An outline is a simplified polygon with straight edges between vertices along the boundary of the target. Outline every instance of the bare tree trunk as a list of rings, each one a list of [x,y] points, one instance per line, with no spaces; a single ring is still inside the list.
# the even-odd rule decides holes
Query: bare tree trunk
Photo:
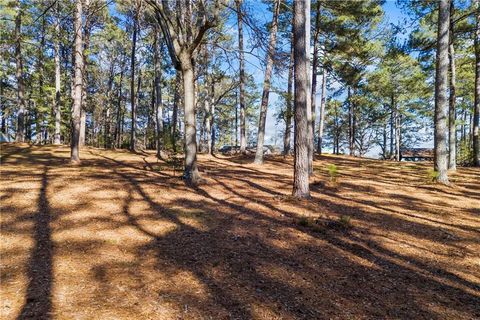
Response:
[[[131,67],[130,91],[131,113],[132,120],[131,124],[130,150],[135,152],[136,144],[135,146],[136,140],[136,104],[135,81],[135,57],[137,37],[138,25],[138,17],[139,11],[138,4],[134,13],[133,24],[133,34],[132,39],[131,58]]]
[[[316,6],[315,27],[313,39],[314,49],[313,48],[312,69],[311,101],[312,123],[312,141],[314,141],[313,137],[315,131],[316,109],[316,104],[317,82],[317,73],[319,65],[319,46],[320,24],[320,1],[316,1]],[[307,49],[307,54],[309,54],[309,49],[309,45]]]
[[[389,157],[391,161],[393,159],[394,151],[394,145],[395,133],[394,129],[395,111],[395,98],[393,93],[392,92],[391,98],[391,102],[390,121],[390,152]]]
[[[38,48],[37,64],[38,76],[38,87],[39,101],[36,103],[40,104],[40,107],[44,107],[44,71],[44,61],[45,39],[45,35],[46,23],[45,16],[43,16],[42,19],[40,35],[40,42]],[[38,145],[43,143],[43,137],[42,133],[43,125],[43,113],[38,111],[40,109],[35,107],[34,111],[35,118],[35,141]]]
[[[295,1],[294,6],[294,16],[293,20],[294,36],[294,67],[295,89],[295,113],[294,164],[293,196],[300,198],[310,198],[309,183],[309,163],[308,154],[309,142],[308,137],[309,133],[308,128],[308,106],[309,93],[308,58],[306,50],[307,45],[306,26],[305,28],[307,17],[310,17],[309,8],[305,1]]]
[[[288,155],[290,151],[291,147],[291,136],[292,126],[291,121],[292,123],[293,107],[292,103],[293,95],[293,82],[294,62],[294,58],[293,35],[293,31],[292,33],[291,48],[289,66],[288,76],[287,91],[286,108],[285,117],[285,125],[286,123],[284,138],[284,145],[283,154]]]
[[[320,119],[318,135],[318,154],[322,154],[323,133],[324,129],[325,118],[326,96],[327,96],[326,92],[327,88],[326,89],[327,79],[327,72],[328,72],[325,66],[323,67],[322,78],[322,89],[321,98],[320,115]]]
[[[400,151],[401,143],[401,115],[397,112],[396,111],[395,124],[395,159],[396,161],[400,161],[401,155]]]
[[[449,184],[447,171],[448,167],[447,136],[448,105],[447,98],[448,74],[448,68],[449,64],[448,57],[449,35],[450,15],[450,9],[449,0],[439,0],[439,7],[438,26],[437,41],[435,95],[435,117],[434,121],[435,125],[434,136],[434,165],[435,169],[438,173],[437,181],[441,183]]]
[[[450,85],[449,108],[449,151],[448,168],[453,171],[457,170],[456,169],[456,76],[455,55],[453,39],[453,22],[451,22],[451,38],[449,47],[450,63]],[[451,5],[451,10],[453,9],[453,1]],[[451,16],[454,12],[451,11]]]
[[[355,140],[354,142],[353,123],[353,105],[351,95],[351,90],[349,86],[347,90],[348,111],[349,132],[349,152],[350,156],[354,156],[354,146]]]
[[[383,125],[382,135],[383,135],[382,153],[382,157],[384,161],[385,160],[387,156],[387,122],[385,121]]]
[[[79,142],[79,146],[83,146],[85,145],[86,137],[86,112],[85,108],[86,102],[86,97],[87,96],[83,95],[82,100],[82,107],[80,111],[81,112],[80,119],[80,131]]]
[[[54,115],[55,119],[54,140],[54,145],[59,145],[61,142],[61,108],[60,110],[61,102],[61,81],[60,58],[60,23],[59,0],[56,3],[56,9],[55,16],[56,14],[55,29],[55,36],[54,53],[55,75],[55,96]]]
[[[171,132],[172,146],[174,153],[176,153],[176,137],[177,131],[178,113],[178,109],[180,102],[181,79],[181,73],[177,69],[176,74],[174,98],[174,100],[172,114]]]
[[[275,53],[276,42],[278,23],[278,19],[280,4],[280,0],[275,0],[274,7],[269,43],[267,54],[267,61],[263,86],[263,91],[260,110],[258,133],[257,134],[257,145],[255,158],[254,163],[258,164],[262,164],[264,159],[264,155],[263,151],[267,110],[269,97],[271,77],[273,68],[273,61]]]
[[[311,49],[310,46],[311,39],[310,35],[311,31],[310,20],[310,13],[311,1],[307,0],[305,2],[305,11],[309,13],[306,15],[305,26],[306,48],[305,46],[307,61],[307,93],[308,97],[307,102],[307,120],[308,134],[307,138],[308,144],[308,169],[309,175],[313,175],[313,164],[314,142],[314,134],[313,123],[314,123],[310,96],[311,98],[311,78],[310,71],[311,73],[310,56]]]
[[[155,136],[157,157],[160,158],[162,157],[163,147],[163,134],[164,130],[163,123],[163,106],[161,90],[161,78],[162,74],[159,47],[158,39],[159,35],[157,28],[155,28],[154,53],[154,61],[155,77],[154,81],[155,85],[155,112],[156,132]]]
[[[210,93],[210,98],[211,100],[209,104],[209,110],[206,125],[207,142],[208,146],[208,153],[209,155],[213,155],[214,145],[214,136],[213,125],[214,121],[215,105],[215,98],[214,100],[215,92],[215,85],[213,81],[212,81]]]
[[[2,113],[1,128],[1,132],[7,135],[7,139],[8,137],[7,124],[7,116],[6,107],[3,99],[4,93],[4,84],[3,80],[0,80],[0,109]]]
[[[23,59],[21,51],[21,32],[22,16],[23,12],[20,1],[17,0],[16,4],[17,8],[17,14],[15,20],[15,53],[16,69],[17,91],[17,102],[18,106],[16,140],[18,142],[25,142],[25,120],[26,104],[24,96],[24,90],[23,67]]]
[[[182,66],[182,73],[184,93],[184,107],[185,113],[184,117],[185,129],[185,165],[184,178],[189,185],[197,185],[201,179],[197,166],[197,151],[196,132],[195,109],[195,89],[193,67],[189,61],[192,61],[190,55],[181,56]]]
[[[71,156],[71,163],[80,163],[79,150],[80,126],[80,112],[82,105],[83,70],[84,67],[82,53],[83,49],[82,30],[82,0],[76,0],[76,5],[74,25],[75,31],[75,44],[74,48],[75,54],[74,89],[73,95],[72,122]]]
[[[80,125],[80,132],[79,145],[84,147],[86,139],[86,114],[87,92],[88,70],[87,66],[88,60],[88,52],[90,43],[91,25],[91,20],[89,16],[90,0],[85,0],[86,16],[85,21],[84,32],[83,41],[84,39],[84,44],[82,52],[83,65],[82,72],[83,81],[82,88],[82,103]]]
[[[114,61],[112,61],[110,65],[109,72],[109,76],[105,98],[104,126],[104,148],[108,148],[111,147],[110,117],[110,113],[112,101],[112,97],[111,93],[113,89],[114,77],[115,76],[114,71]]]
[[[477,167],[480,167],[480,1],[476,0],[475,7],[477,11],[476,15],[476,19],[475,44],[475,92],[474,113],[473,120],[473,134],[472,138],[473,142],[474,158],[474,162]]]
[[[123,79],[125,62],[122,62],[120,75],[118,91],[117,102],[116,124],[116,125],[114,133],[114,147],[116,148],[120,147],[121,126],[122,120],[121,122],[122,114],[122,93]],[[122,61],[124,61],[123,59],[122,57]]]
[[[244,154],[246,151],[247,140],[246,139],[246,127],[245,104],[245,84],[246,80],[245,75],[244,49],[243,38],[242,3],[243,0],[236,0],[237,16],[238,33],[239,49],[239,65],[240,81],[239,88],[240,110],[240,153]]]

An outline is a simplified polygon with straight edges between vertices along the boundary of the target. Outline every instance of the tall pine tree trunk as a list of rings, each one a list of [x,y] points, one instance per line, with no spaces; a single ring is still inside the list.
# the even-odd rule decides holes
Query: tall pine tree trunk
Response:
[[[280,6],[280,0],[275,0],[274,5],[274,9],[271,28],[270,32],[270,36],[267,54],[267,61],[264,80],[263,87],[263,91],[261,103],[258,127],[257,140],[257,145],[255,158],[254,163],[258,164],[262,164],[264,159],[263,147],[264,145],[265,129],[270,88],[271,76],[272,74],[276,43],[278,23],[278,18]]]
[[[306,26],[305,28],[307,17],[310,17],[309,6],[307,6],[305,1],[295,1],[294,6],[294,16],[293,20],[294,38],[294,55],[295,109],[294,158],[294,169],[293,196],[300,198],[310,198],[309,183],[309,161],[308,157],[309,141],[308,137],[309,133],[308,128],[308,109],[309,89],[308,58],[306,49],[307,45]]]
[[[135,85],[135,57],[137,37],[138,25],[138,4],[134,14],[133,23],[133,29],[132,44],[130,60],[131,60],[130,67],[131,71],[130,88],[131,117],[130,151],[135,151],[136,145],[135,146],[136,140],[136,104],[137,98],[136,100]]]
[[[453,171],[457,170],[456,169],[456,77],[455,54],[453,40],[453,24],[452,26],[451,35],[452,39],[450,41],[449,50],[450,60],[449,58],[450,66],[450,80],[449,113],[449,151],[448,168]],[[453,9],[453,3],[452,6]]]
[[[448,68],[449,64],[448,55],[449,40],[450,10],[449,0],[440,0],[439,3],[438,29],[437,36],[436,68],[435,87],[435,116],[434,121],[435,125],[434,134],[434,165],[435,169],[438,173],[437,181],[441,183],[448,184],[448,161],[447,138],[448,128],[447,124],[448,118],[448,102],[447,98],[448,76]]]
[[[313,42],[314,46],[312,64],[312,76],[311,97],[311,101],[312,123],[312,141],[314,141],[315,130],[316,110],[316,103],[317,81],[317,72],[319,61],[319,47],[320,23],[320,1],[316,1],[316,6],[315,29],[314,33]],[[317,148],[321,153],[320,148]]]
[[[401,144],[401,114],[398,112],[396,112],[395,121],[395,159],[396,161],[400,161],[401,159],[401,150],[400,152]]]
[[[185,141],[185,163],[184,178],[188,185],[197,185],[201,179],[197,165],[197,145],[196,136],[195,101],[195,93],[194,72],[193,67],[191,64],[192,59],[190,55],[184,54],[181,58],[181,62],[184,93],[184,113]]]
[[[476,166],[480,167],[480,1],[476,0],[475,6],[476,12],[476,20],[475,43],[475,92],[474,113],[473,120],[473,138],[474,162]]]
[[[320,114],[320,118],[318,136],[318,144],[317,148],[319,154],[322,154],[323,133],[324,129],[325,118],[326,96],[326,92],[327,86],[326,88],[328,73],[327,69],[324,65],[322,75],[322,86],[321,99]]]
[[[349,86],[347,90],[348,111],[349,134],[349,152],[350,156],[354,156],[354,145],[355,141],[354,140],[354,121],[353,119],[354,109],[352,101],[351,93],[351,89]]]
[[[55,75],[55,95],[54,116],[55,120],[54,125],[54,144],[58,146],[61,142],[61,111],[60,107],[61,103],[61,77],[60,54],[60,22],[59,1],[57,1],[55,13],[56,17],[55,24],[55,36],[54,53]]]
[[[86,16],[85,21],[83,41],[84,41],[84,45],[82,51],[83,66],[83,70],[82,99],[82,103],[80,125],[80,132],[79,145],[84,147],[86,139],[86,116],[87,92],[88,70],[87,66],[88,60],[88,54],[90,42],[91,28],[91,19],[89,10],[90,8],[90,0],[85,0]]]
[[[76,0],[76,5],[74,21],[75,35],[74,53],[75,57],[73,98],[72,117],[72,128],[71,151],[71,163],[79,163],[80,159],[79,154],[80,122],[80,113],[82,105],[83,70],[84,67],[82,53],[83,49],[82,30],[82,0]]]
[[[155,77],[154,81],[155,87],[155,100],[154,98],[155,106],[155,121],[156,123],[155,138],[157,157],[162,159],[163,145],[163,134],[164,130],[163,123],[163,107],[161,89],[161,65],[159,47],[158,39],[159,35],[157,28],[155,28],[154,53],[154,63]]]
[[[291,48],[289,66],[288,76],[287,91],[286,108],[285,117],[285,125],[286,123],[284,138],[284,145],[283,154],[287,156],[290,152],[291,146],[291,136],[292,126],[291,121],[292,123],[293,107],[292,103],[293,95],[293,88],[294,58],[293,35],[292,31]]]
[[[246,151],[247,140],[246,139],[246,118],[245,111],[246,107],[245,102],[245,85],[246,81],[245,72],[244,49],[243,41],[242,0],[236,0],[237,16],[238,31],[239,51],[239,64],[240,82],[239,89],[240,111],[240,153],[244,154]]]
[[[15,55],[16,69],[17,91],[17,100],[18,108],[17,119],[16,142],[25,142],[25,122],[26,104],[24,94],[25,94],[24,90],[23,67],[23,59],[21,49],[21,32],[22,16],[23,12],[20,1],[17,0],[16,4],[17,8],[17,14],[15,20]]]
[[[173,108],[172,113],[171,134],[171,139],[172,147],[175,154],[176,152],[176,138],[177,132],[178,112],[178,108],[180,103],[180,99],[181,81],[182,81],[181,76],[181,72],[177,70],[176,69],[175,87]]]

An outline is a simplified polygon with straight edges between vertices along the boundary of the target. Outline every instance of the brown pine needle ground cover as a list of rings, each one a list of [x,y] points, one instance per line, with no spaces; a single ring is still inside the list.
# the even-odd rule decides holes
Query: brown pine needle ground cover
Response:
[[[480,319],[480,170],[462,167],[452,177],[453,187],[441,187],[428,182],[429,164],[397,163],[329,156],[316,159],[311,201],[296,201],[291,198],[292,159],[269,158],[263,167],[250,164],[251,159],[236,157],[200,157],[200,168],[209,183],[194,189],[186,187],[170,164],[157,162],[153,154],[83,149],[81,166],[68,165],[69,149],[65,147],[14,145],[2,144],[1,149],[1,319],[399,319]],[[326,168],[330,163],[337,166],[337,182],[332,181]]]

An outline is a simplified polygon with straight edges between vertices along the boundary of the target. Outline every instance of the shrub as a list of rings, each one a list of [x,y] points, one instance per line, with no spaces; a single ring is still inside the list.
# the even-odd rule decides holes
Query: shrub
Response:
[[[472,166],[474,162],[474,158],[473,149],[471,142],[467,140],[462,140],[459,144],[457,151],[457,164],[460,166]]]
[[[329,164],[327,167],[328,172],[330,179],[331,182],[335,183],[337,182],[338,170],[336,165],[334,164]]]
[[[350,228],[352,226],[351,221],[351,217],[348,215],[342,215],[339,220],[340,224],[345,228]]]
[[[439,172],[433,169],[429,169],[427,172],[427,180],[430,182],[436,182],[439,176]]]

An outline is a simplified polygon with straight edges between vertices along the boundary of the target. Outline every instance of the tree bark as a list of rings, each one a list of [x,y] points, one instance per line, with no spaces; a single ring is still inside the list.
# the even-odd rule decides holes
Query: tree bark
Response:
[[[313,162],[315,146],[314,145],[315,128],[316,110],[316,94],[317,80],[318,58],[318,39],[320,28],[320,3],[318,0],[317,2],[314,39],[313,64],[310,70],[310,54],[311,50],[310,39],[311,30],[310,21],[310,16],[308,16],[305,24],[306,32],[306,41],[307,69],[308,71],[312,70],[312,76],[308,78],[309,100],[307,101],[309,110],[309,120],[308,124],[309,128],[309,174],[313,175]],[[311,1],[306,1],[306,9],[310,14]]]
[[[235,0],[237,11],[238,38],[239,46],[239,66],[240,80],[239,89],[240,111],[240,153],[244,154],[246,151],[247,140],[246,139],[246,118],[245,111],[246,107],[245,102],[245,82],[246,84],[245,71],[244,50],[243,37],[242,4],[243,0]]]
[[[449,85],[450,85],[449,106],[449,144],[449,150],[448,169],[454,171],[456,170],[456,104],[456,74],[455,57],[455,53],[453,39],[453,31],[454,29],[453,22],[451,22],[449,53],[450,76],[450,80]],[[451,5],[451,10],[450,14],[453,15],[453,1]]]
[[[450,42],[449,50],[450,52],[450,92],[448,114],[448,146],[449,144],[448,153],[448,169],[453,171],[457,170],[457,137],[456,114],[456,110],[455,106],[456,96],[455,94],[456,90],[456,79],[455,56],[455,50],[453,46],[453,38]],[[451,34],[453,36],[453,29]]]
[[[133,20],[133,29],[132,42],[131,55],[130,59],[131,61],[130,66],[131,70],[130,89],[131,116],[131,126],[130,147],[130,151],[135,151],[136,145],[135,146],[136,140],[136,104],[135,81],[135,57],[137,37],[138,25],[138,21],[139,9],[137,4],[134,15]]]
[[[396,161],[400,161],[401,159],[401,154],[400,150],[401,144],[401,116],[399,112],[397,110],[395,118],[395,159]]]
[[[155,85],[155,112],[156,132],[155,136],[157,157],[160,158],[162,157],[163,147],[163,134],[164,130],[163,121],[163,106],[161,90],[161,78],[162,74],[158,39],[159,35],[158,31],[155,27],[154,53],[154,63],[155,77],[154,81]]]
[[[395,107],[396,109],[395,102],[395,98],[394,93],[392,93],[391,98],[391,102],[390,121],[390,150],[389,159],[392,160],[393,160],[394,152],[394,145],[395,133],[394,129],[395,113]]]
[[[181,73],[177,69],[176,74],[175,85],[174,100],[172,114],[171,132],[172,148],[174,153],[176,153],[176,139],[177,131],[178,113],[178,109],[180,102],[181,78]]]
[[[294,16],[293,20],[294,38],[294,54],[295,112],[294,157],[294,169],[293,196],[300,198],[310,198],[309,183],[309,163],[308,154],[309,142],[308,137],[309,133],[308,128],[308,101],[309,97],[308,64],[308,58],[306,50],[307,45],[306,26],[306,19],[310,17],[309,8],[305,1],[295,1],[294,6]]]
[[[314,123],[310,96],[311,98],[311,89],[312,85],[310,71],[311,73],[310,54],[310,45],[311,39],[310,35],[311,31],[310,18],[311,0],[307,0],[305,2],[305,9],[306,15],[305,26],[306,48],[305,46],[307,61],[307,96],[308,94],[307,103],[307,120],[308,134],[307,138],[308,144],[308,169],[309,175],[313,175],[313,164],[314,142],[314,132],[313,123]]]
[[[82,90],[82,102],[80,125],[80,132],[79,145],[84,147],[86,139],[86,115],[87,91],[88,71],[87,67],[88,61],[88,52],[90,43],[91,27],[91,20],[89,11],[90,7],[90,0],[85,0],[86,16],[85,20],[84,33],[83,39],[84,45],[82,51],[82,57],[83,61],[82,74],[83,79]]]
[[[265,129],[270,88],[271,77],[273,68],[273,61],[275,53],[276,42],[278,23],[278,19],[280,4],[280,0],[275,0],[274,5],[272,23],[270,32],[270,36],[267,54],[267,61],[264,80],[263,87],[263,91],[260,109],[259,122],[258,126],[257,141],[256,153],[254,163],[257,164],[263,164],[264,156],[263,147],[264,145]]]
[[[473,142],[474,162],[477,167],[480,167],[480,1],[476,0],[475,6],[476,12],[476,19],[475,44],[474,42],[475,50],[475,100],[474,105],[473,128],[473,134],[472,138]]]
[[[195,89],[193,67],[189,62],[191,59],[190,55],[181,56],[182,66],[182,73],[184,93],[184,108],[185,116],[184,114],[185,130],[185,163],[184,178],[187,184],[196,185],[200,182],[201,178],[197,166],[197,151],[196,132],[195,109]]]
[[[292,31],[291,48],[289,66],[288,76],[286,105],[285,120],[285,125],[284,143],[283,154],[287,156],[290,152],[291,146],[291,136],[292,126],[291,121],[292,123],[293,107],[292,103],[293,95],[293,83],[294,61],[294,56],[293,37],[293,33]]]
[[[71,151],[71,163],[80,163],[79,150],[80,126],[80,112],[82,105],[83,70],[84,64],[82,50],[83,52],[82,27],[82,0],[76,0],[76,6],[74,22],[75,34],[75,43],[74,47],[75,55],[74,88],[73,96],[72,119],[72,128]]]
[[[447,136],[448,105],[447,98],[448,74],[448,68],[449,64],[448,57],[449,38],[450,12],[449,0],[439,0],[439,7],[437,39],[435,91],[435,117],[434,122],[435,126],[434,131],[434,167],[438,174],[437,182],[449,184],[447,171],[448,167]]]
[[[54,144],[58,146],[61,142],[61,108],[60,110],[61,102],[61,77],[60,54],[60,23],[59,0],[56,3],[56,9],[55,16],[56,14],[55,27],[55,36],[54,53],[55,75],[55,96],[54,115],[55,119],[54,130]]]
[[[25,142],[25,120],[26,104],[24,96],[24,91],[23,66],[23,59],[21,49],[21,32],[22,16],[23,12],[20,1],[17,0],[16,4],[17,8],[17,14],[15,20],[15,53],[16,69],[17,91],[17,100],[18,108],[17,119],[16,142]]]
[[[322,154],[323,133],[324,129],[325,118],[326,96],[327,96],[326,92],[327,88],[326,88],[328,73],[326,67],[323,67],[322,80],[322,89],[321,98],[320,115],[320,119],[318,135],[318,154]]]
[[[354,140],[353,117],[353,113],[354,113],[352,100],[351,95],[351,89],[349,86],[347,90],[348,111],[349,131],[349,152],[350,156],[354,156],[354,145],[355,141]]]

